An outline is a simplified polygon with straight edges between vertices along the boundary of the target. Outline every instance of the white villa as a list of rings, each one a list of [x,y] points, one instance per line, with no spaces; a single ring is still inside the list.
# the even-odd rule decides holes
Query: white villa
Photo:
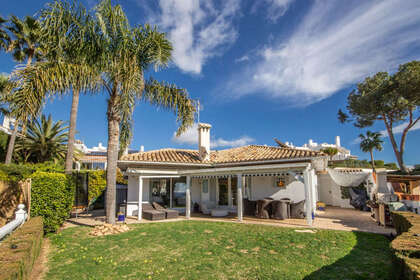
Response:
[[[315,211],[318,194],[317,171],[325,170],[327,163],[327,158],[323,153],[306,149],[253,145],[214,151],[210,151],[210,133],[211,125],[199,123],[198,150],[176,149],[169,148],[123,155],[117,166],[128,176],[128,187],[126,209],[126,216],[135,216],[142,220],[142,204],[156,201],[170,208],[174,208],[185,212],[186,218],[190,218],[192,210],[198,207],[208,206],[226,209],[232,213],[236,213],[239,221],[243,220],[244,200],[254,201],[268,197],[276,199],[289,198],[293,202],[305,201],[305,211],[308,224],[312,224],[312,217]]]
[[[307,150],[320,151],[323,149],[328,148],[335,148],[339,151],[338,152],[337,154],[333,156],[331,160],[336,161],[348,159],[357,159],[357,156],[351,155],[351,154],[350,150],[345,148],[341,146],[341,143],[340,136],[336,136],[335,138],[335,142],[334,144],[324,143],[319,143],[315,142],[311,139],[309,139],[308,143],[306,143],[302,146],[294,146],[293,143],[285,142],[284,144],[292,148],[303,149]]]

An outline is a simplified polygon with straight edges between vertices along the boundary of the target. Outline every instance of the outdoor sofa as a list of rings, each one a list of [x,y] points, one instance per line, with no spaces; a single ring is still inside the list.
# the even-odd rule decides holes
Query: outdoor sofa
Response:
[[[142,215],[145,219],[152,220],[161,220],[165,219],[166,215],[165,212],[157,210],[150,204],[148,203],[144,203],[142,206]]]
[[[180,213],[176,210],[168,209],[164,207],[158,203],[157,202],[153,202],[152,204],[155,209],[155,210],[164,212],[166,216],[166,219],[178,218],[179,214]]]

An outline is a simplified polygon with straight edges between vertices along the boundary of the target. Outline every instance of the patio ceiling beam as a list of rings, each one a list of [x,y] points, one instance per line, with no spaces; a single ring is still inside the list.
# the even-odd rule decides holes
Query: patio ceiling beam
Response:
[[[145,179],[161,178],[178,178],[182,176],[179,175],[152,175],[148,176],[140,176]]]

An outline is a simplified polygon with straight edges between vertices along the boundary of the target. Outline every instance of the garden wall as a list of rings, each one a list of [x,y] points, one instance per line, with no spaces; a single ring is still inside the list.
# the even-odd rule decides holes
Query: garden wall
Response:
[[[391,246],[395,256],[396,271],[399,276],[399,279],[420,279],[420,215],[409,212],[401,212],[392,212],[392,219],[398,235],[392,242]]]
[[[30,180],[20,181],[22,182],[9,181],[2,179],[4,180],[0,180],[0,227],[6,224],[8,221],[13,219],[18,204],[22,203],[25,204],[26,210],[27,210],[30,203],[30,188],[31,184]]]
[[[30,279],[30,275],[34,264],[40,252],[43,238],[43,222],[42,217],[36,217],[26,222],[22,227],[21,227],[14,232],[2,242],[0,244],[0,280],[23,280]]]

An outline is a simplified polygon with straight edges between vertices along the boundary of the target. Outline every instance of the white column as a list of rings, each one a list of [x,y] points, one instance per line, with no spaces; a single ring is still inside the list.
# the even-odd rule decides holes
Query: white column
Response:
[[[170,201],[169,205],[170,203],[169,207],[172,208],[173,208],[173,180],[174,179],[170,178],[170,189],[169,187],[170,195]]]
[[[228,204],[229,208],[231,208],[233,204],[232,197],[231,182],[231,176],[228,176]]]
[[[305,200],[305,209],[307,222],[309,226],[312,226],[313,221],[312,218],[312,203],[311,186],[310,173],[309,169],[305,169],[303,173],[304,180]]]
[[[215,178],[216,182],[216,204],[218,207],[219,203],[219,199],[220,201],[219,194],[219,190],[220,192],[219,187],[219,181],[217,177]]]
[[[318,200],[317,182],[317,176],[314,169],[311,169],[310,175],[311,177],[311,185],[312,203],[312,208],[315,214],[316,214],[316,204]]]
[[[139,180],[138,185],[139,185],[138,192],[138,220],[141,220],[142,218],[142,202],[143,184],[143,180],[142,176],[139,176]]]
[[[190,219],[191,205],[191,196],[190,192],[191,178],[192,177],[188,176],[186,178],[186,218],[189,219]]]
[[[240,223],[243,219],[243,209],[242,188],[243,190],[242,185],[243,181],[242,178],[242,174],[237,174],[237,209],[238,221],[240,221]]]

